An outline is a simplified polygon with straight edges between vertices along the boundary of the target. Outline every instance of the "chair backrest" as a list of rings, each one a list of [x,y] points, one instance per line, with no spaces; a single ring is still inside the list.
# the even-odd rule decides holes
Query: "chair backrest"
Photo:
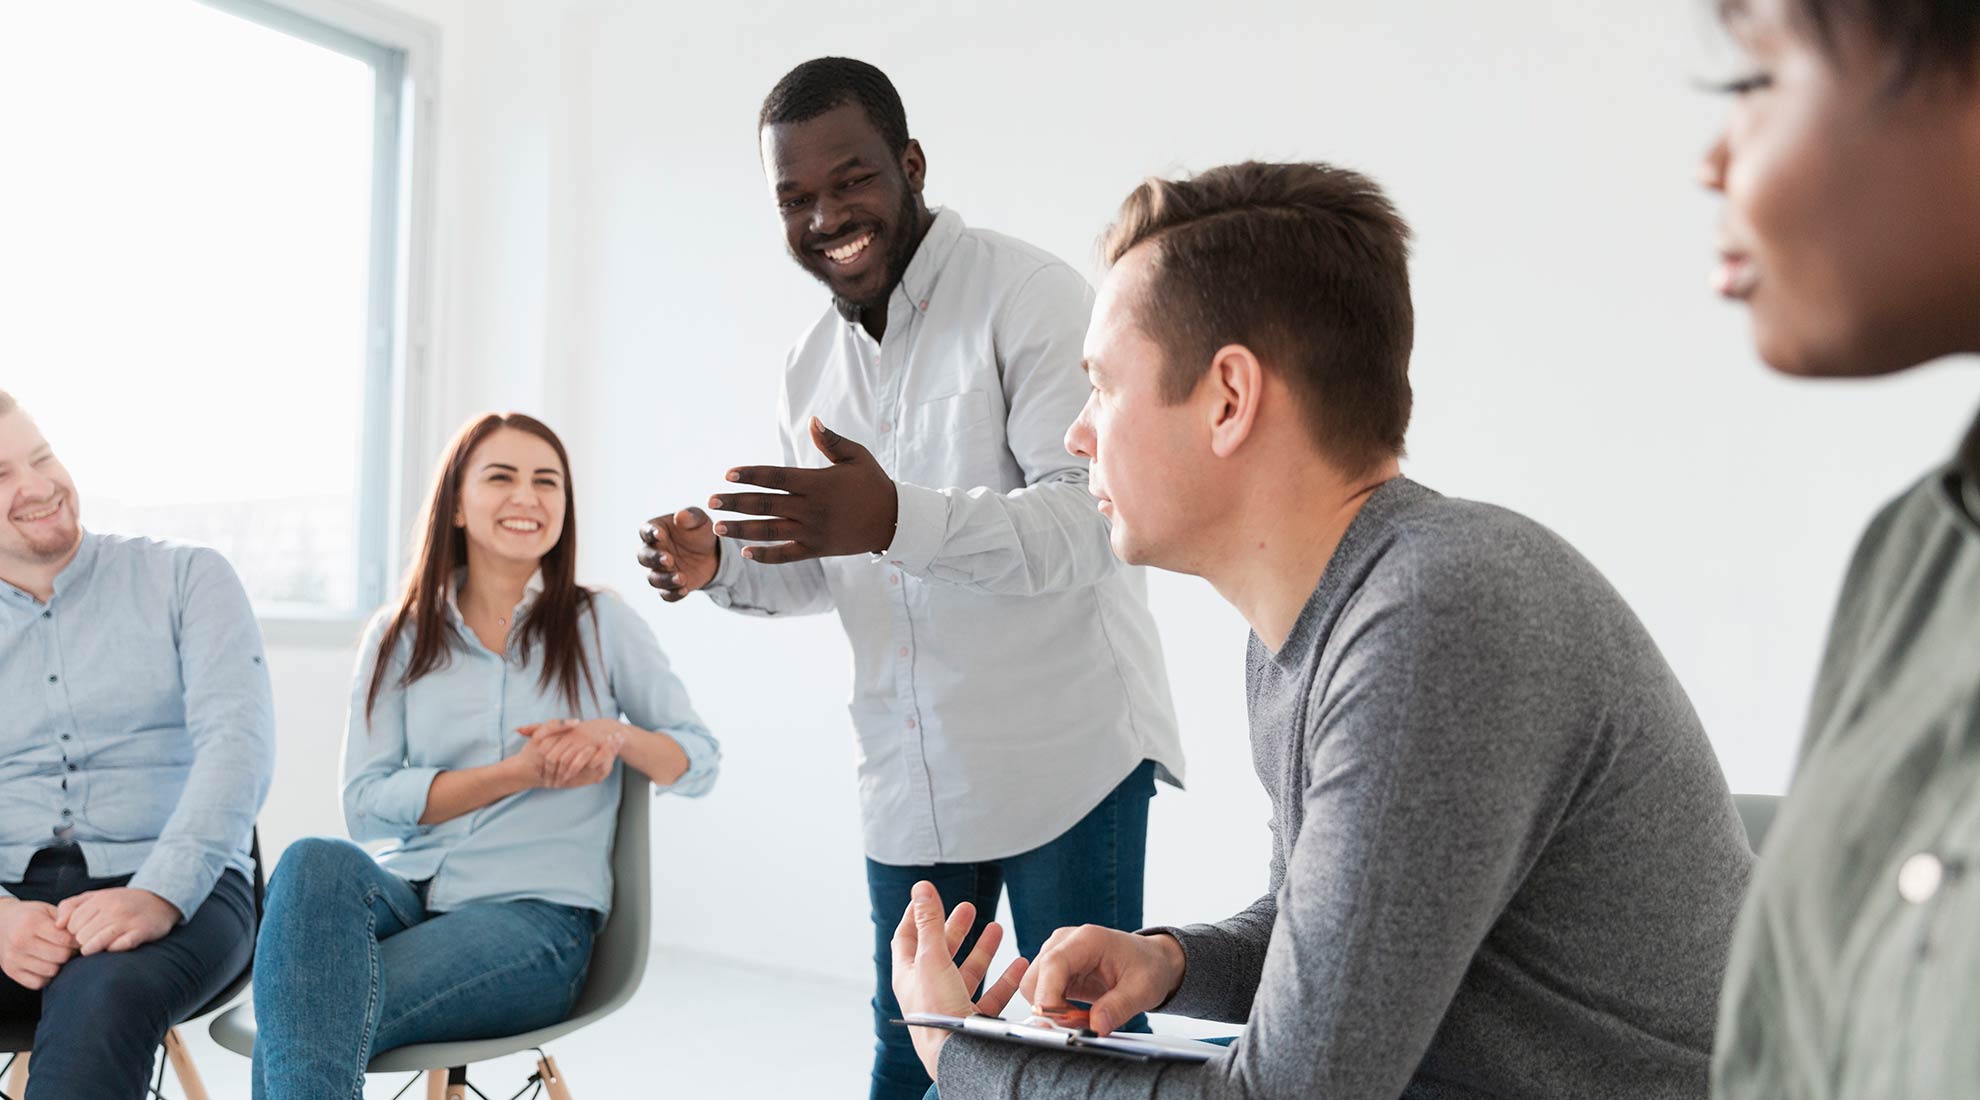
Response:
[[[1735,794],[1735,803],[1748,837],[1750,847],[1756,852],[1760,850],[1765,837],[1771,826],[1781,800],[1779,796],[1758,794]]]
[[[613,887],[611,911],[595,942],[585,985],[573,1010],[573,1017],[614,1011],[632,998],[645,972],[651,933],[650,804],[654,796],[649,781],[638,772],[622,766],[622,790],[612,856]]]

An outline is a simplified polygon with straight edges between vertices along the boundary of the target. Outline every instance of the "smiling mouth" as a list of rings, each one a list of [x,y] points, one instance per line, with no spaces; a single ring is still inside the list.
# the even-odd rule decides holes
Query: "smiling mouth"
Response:
[[[15,522],[30,523],[38,522],[48,519],[61,511],[64,501],[60,497],[29,510],[14,513],[10,518]]]
[[[819,250],[829,261],[838,266],[849,266],[858,260],[872,244],[875,239],[875,234],[869,231],[843,245]]]
[[[540,522],[534,520],[515,518],[497,520],[497,526],[505,530],[518,533],[532,534],[541,531],[543,526]]]

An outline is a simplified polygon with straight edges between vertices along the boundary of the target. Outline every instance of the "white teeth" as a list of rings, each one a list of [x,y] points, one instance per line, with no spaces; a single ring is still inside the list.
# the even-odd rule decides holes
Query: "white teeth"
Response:
[[[839,248],[826,250],[826,255],[836,263],[846,263],[861,254],[871,243],[873,239],[873,235],[869,233],[846,245]]]
[[[509,519],[498,521],[498,526],[518,532],[533,533],[541,529],[541,524],[534,521]]]
[[[35,522],[53,515],[60,510],[60,502],[48,506],[38,512],[23,513],[17,514],[15,518],[22,522]]]

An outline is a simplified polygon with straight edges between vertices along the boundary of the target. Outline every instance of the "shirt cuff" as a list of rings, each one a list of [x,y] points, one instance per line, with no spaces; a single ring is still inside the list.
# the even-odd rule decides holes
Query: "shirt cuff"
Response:
[[[922,576],[938,554],[947,528],[948,497],[940,491],[897,481],[897,519],[893,543],[880,555],[884,560],[915,576]]]
[[[697,730],[683,729],[658,731],[675,740],[688,760],[687,769],[670,785],[652,785],[656,794],[671,793],[686,797],[699,797],[712,787],[719,769],[720,751],[719,746],[712,736]]]
[[[200,854],[160,845],[154,848],[128,883],[129,887],[148,891],[170,903],[179,911],[178,924],[184,924],[204,902],[225,867],[224,862],[211,866]]]
[[[718,556],[717,569],[712,579],[701,590],[720,607],[728,608],[733,602],[732,589],[741,579],[745,566],[741,551],[746,544],[731,538],[723,537],[718,539]]]
[[[417,828],[424,813],[433,781],[444,769],[437,767],[404,767],[379,780],[371,791],[365,811],[367,816],[384,825],[404,829]]]

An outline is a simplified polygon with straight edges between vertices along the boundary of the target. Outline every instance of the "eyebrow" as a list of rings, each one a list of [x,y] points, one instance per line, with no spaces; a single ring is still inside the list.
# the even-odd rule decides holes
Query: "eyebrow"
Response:
[[[863,157],[858,154],[854,154],[834,165],[828,171],[827,175],[836,175],[850,168],[867,167]],[[779,180],[776,190],[780,193],[795,190],[802,190],[802,186],[794,180]]]
[[[483,468],[484,472],[492,469],[505,471],[513,473],[517,471],[517,467],[504,463],[486,463]],[[547,474],[562,477],[562,471],[556,468],[537,468],[533,473],[538,474]]]

